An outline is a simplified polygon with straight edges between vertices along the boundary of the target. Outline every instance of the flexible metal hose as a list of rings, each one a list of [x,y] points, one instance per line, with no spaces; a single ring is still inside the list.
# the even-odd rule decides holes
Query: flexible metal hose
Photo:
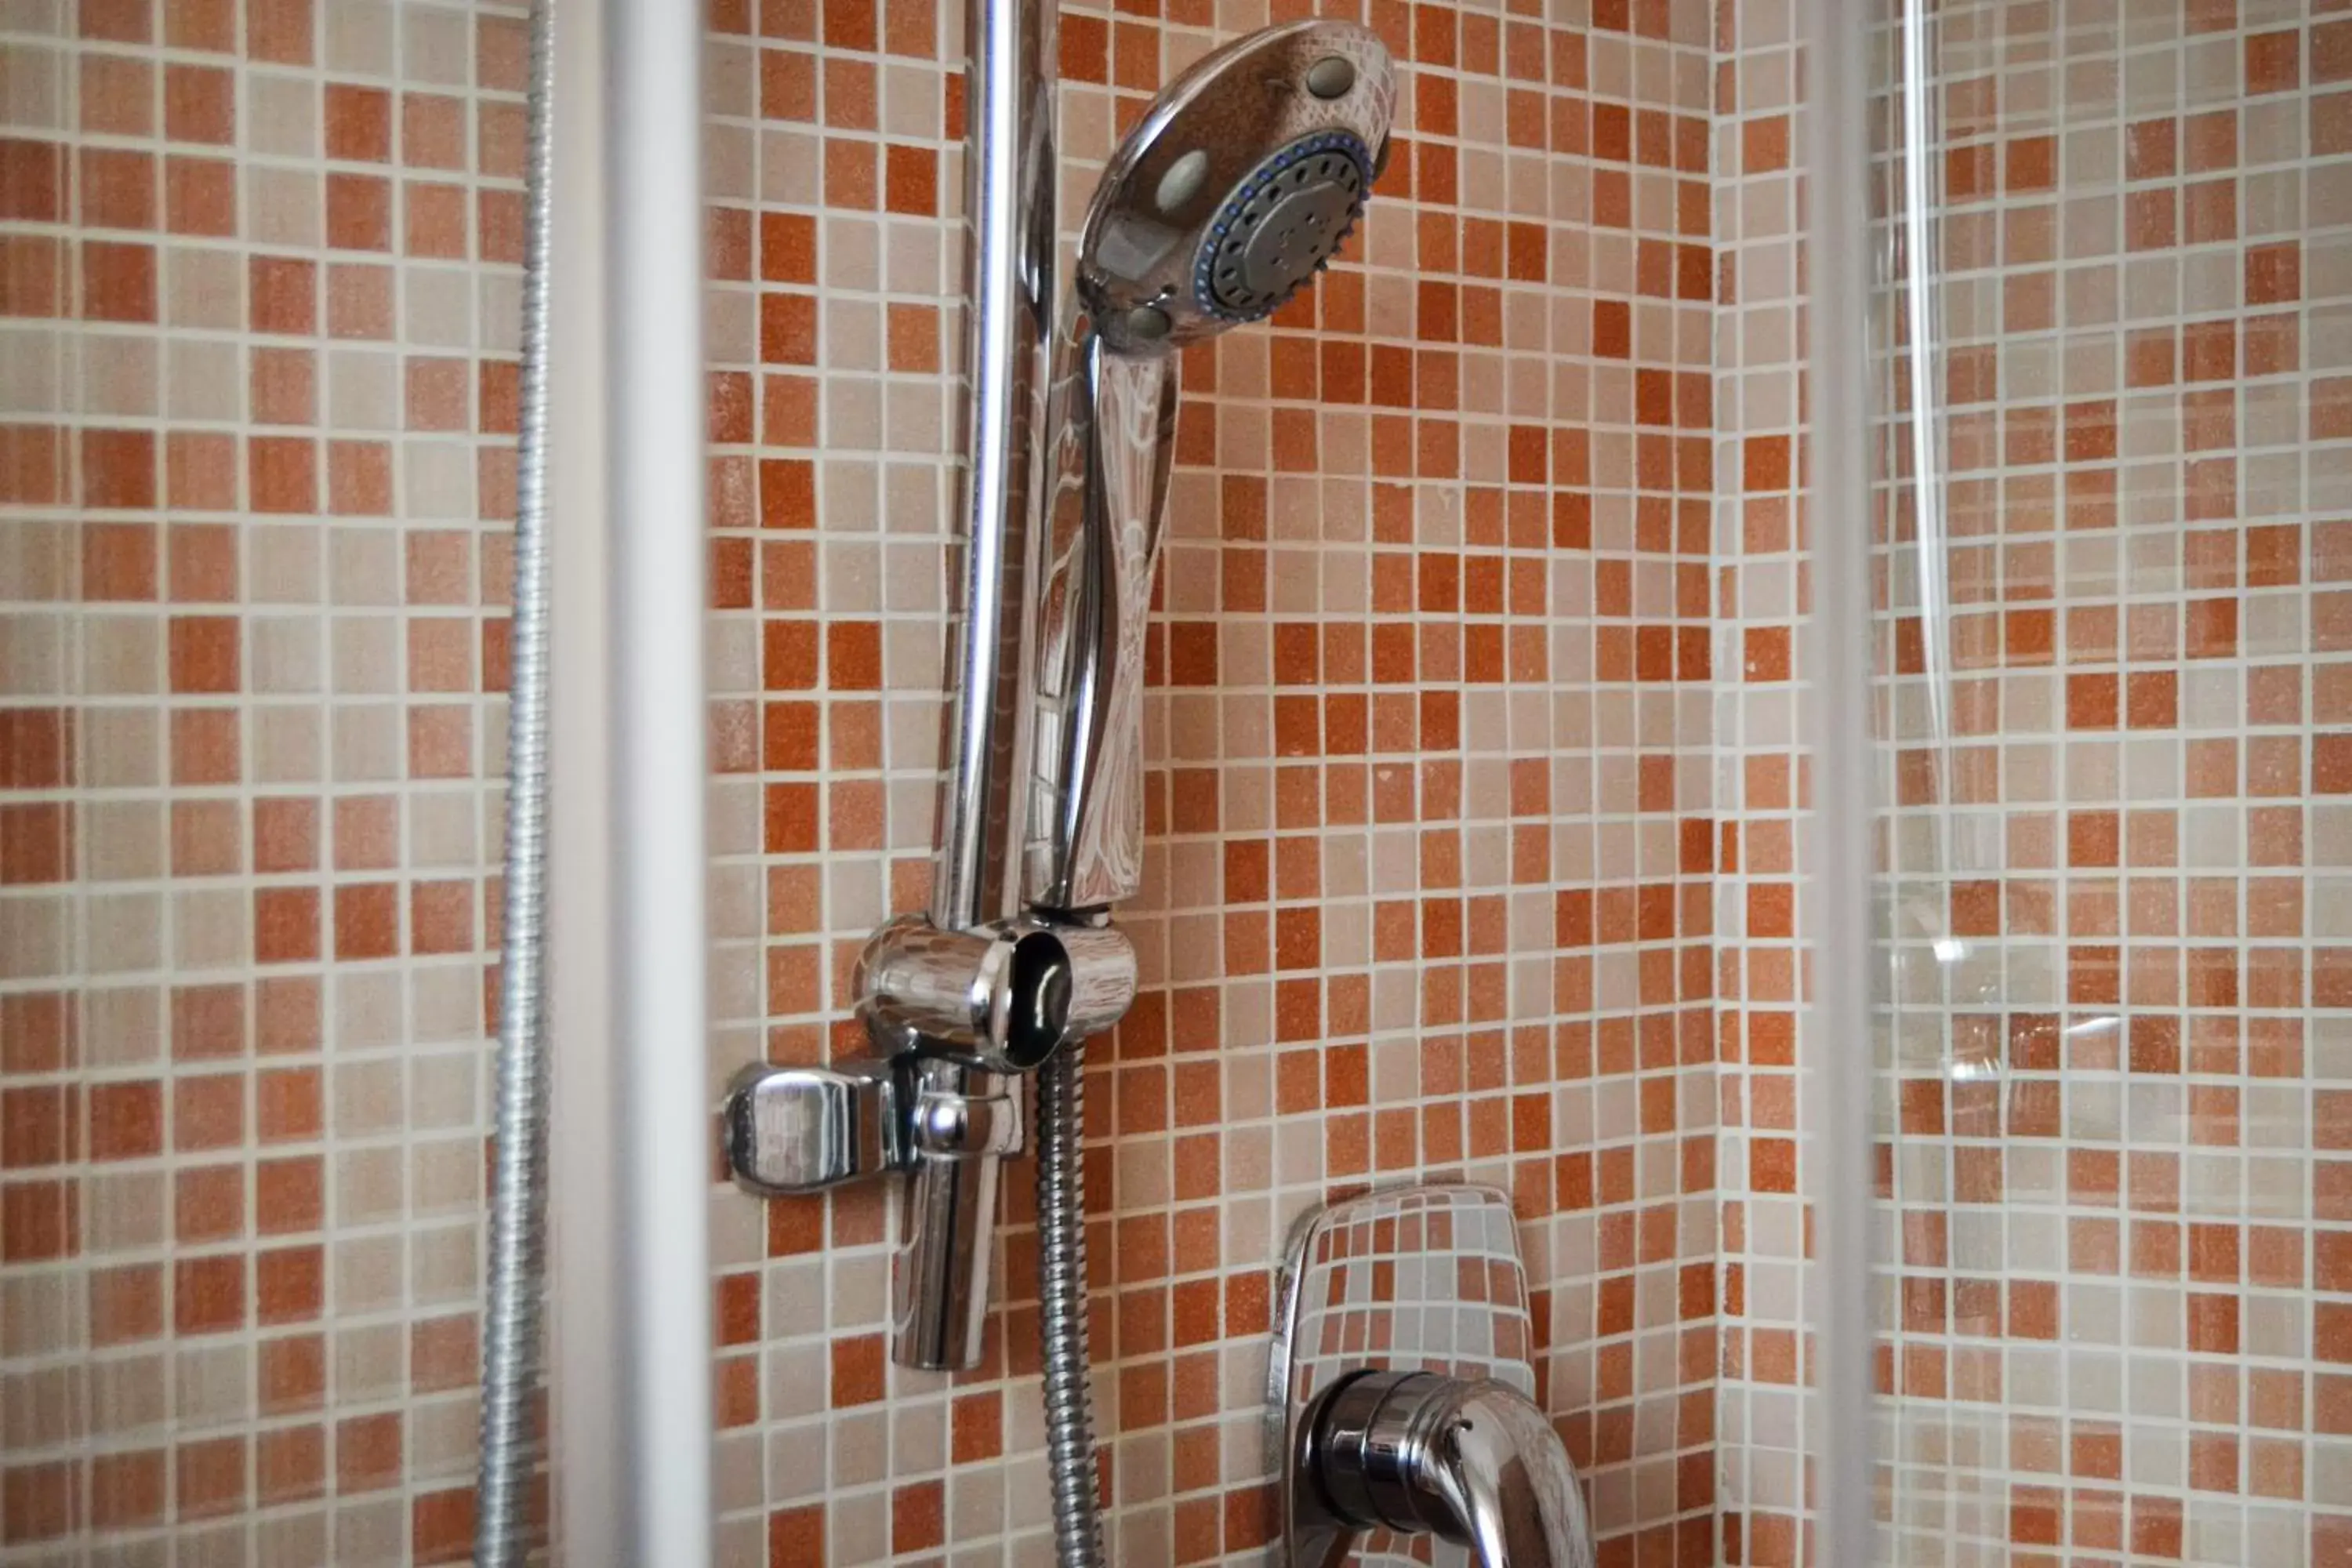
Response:
[[[1037,1184],[1040,1314],[1045,1412],[1057,1568],[1104,1568],[1089,1367],[1082,1138],[1084,1043],[1067,1045],[1037,1071]]]
[[[526,237],[521,299],[520,414],[516,488],[500,987],[500,1026],[483,1354],[475,1559],[478,1568],[513,1568],[529,1551],[530,1481],[536,1457],[531,1423],[539,1373],[543,1292],[547,1085],[543,987],[548,684],[547,618],[549,239],[552,217],[551,190],[553,54],[551,0],[535,0],[530,9]]]

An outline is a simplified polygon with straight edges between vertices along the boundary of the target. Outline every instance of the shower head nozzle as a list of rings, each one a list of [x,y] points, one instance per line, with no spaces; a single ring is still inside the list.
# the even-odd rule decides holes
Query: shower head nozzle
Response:
[[[1385,154],[1395,94],[1389,53],[1369,29],[1345,22],[1309,20],[1254,33],[1206,57],[1169,85],[1116,153],[1097,188],[1082,234],[1076,279],[1085,308],[1108,347],[1123,353],[1155,353],[1269,316],[1321,270],[1350,233]]]

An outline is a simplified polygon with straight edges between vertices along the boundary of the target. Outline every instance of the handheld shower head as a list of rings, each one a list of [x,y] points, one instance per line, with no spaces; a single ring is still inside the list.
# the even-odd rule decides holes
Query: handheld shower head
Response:
[[[1142,701],[1145,635],[1172,464],[1178,389],[1174,349],[1271,314],[1321,270],[1349,235],[1385,157],[1395,90],[1389,54],[1371,31],[1351,23],[1312,19],[1255,32],[1207,56],[1167,86],[1107,165],[1084,222],[1071,297],[1058,326],[1045,451],[1044,526],[1033,531],[1034,625],[1028,716],[1033,772],[1022,847],[1024,898],[1033,908],[1089,916],[1140,889],[1143,832]]]
[[[1157,353],[1270,315],[1326,265],[1350,232],[1386,154],[1395,92],[1389,54],[1374,34],[1353,23],[1311,19],[1254,33],[1207,56],[1170,83],[1117,151],[1101,177],[1082,229],[1076,280],[1080,300],[1107,347],[1122,353]]]

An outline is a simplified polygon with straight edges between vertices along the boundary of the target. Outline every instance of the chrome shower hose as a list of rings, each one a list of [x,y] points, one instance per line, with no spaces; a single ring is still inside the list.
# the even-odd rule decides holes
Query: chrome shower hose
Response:
[[[536,1458],[531,1425],[539,1373],[545,1246],[547,1072],[544,1046],[544,940],[548,709],[548,372],[553,66],[551,0],[535,0],[530,8],[526,229],[520,330],[521,371],[516,494],[499,1011],[493,1189],[490,1196],[487,1300],[482,1331],[482,1379],[475,1560],[478,1568],[516,1568],[529,1551],[530,1480]]]
[[[1082,1139],[1084,1121],[1083,1074],[1085,1049],[1083,1042],[1069,1045],[1045,1062],[1037,1073],[1037,1195],[1041,1342],[1046,1439],[1057,1568],[1103,1568],[1104,1557],[1099,1515],[1089,1364]]]

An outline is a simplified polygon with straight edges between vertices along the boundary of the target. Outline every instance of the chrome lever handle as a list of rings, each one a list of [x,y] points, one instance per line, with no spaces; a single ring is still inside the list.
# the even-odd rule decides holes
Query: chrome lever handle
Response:
[[[1302,1568],[1327,1568],[1344,1560],[1355,1531],[1383,1527],[1412,1533],[1427,1531],[1472,1549],[1482,1568],[1593,1568],[1593,1548],[1575,1472],[1559,1438],[1537,1405],[1505,1384],[1393,1372],[1360,1373],[1328,1388],[1302,1426],[1294,1514],[1320,1553]]]
[[[1034,668],[1033,784],[1023,868],[1023,900],[1034,909],[1096,910],[1133,895],[1140,886],[1143,826],[1141,720],[1146,633],[1171,475],[1178,389],[1176,361],[1167,353],[1116,353],[1074,317],[1058,338],[1048,420],[1048,475],[1040,537],[1042,562]]]

